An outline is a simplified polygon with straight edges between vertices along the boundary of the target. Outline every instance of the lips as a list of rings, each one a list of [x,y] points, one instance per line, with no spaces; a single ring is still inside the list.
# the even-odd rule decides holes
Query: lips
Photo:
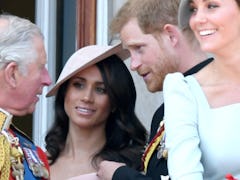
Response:
[[[90,115],[92,114],[97,110],[91,109],[93,108],[81,107],[76,107],[76,110],[82,114],[86,115]]]
[[[142,76],[144,78],[146,75],[147,77],[148,72],[138,72],[139,76]]]
[[[207,30],[200,30],[199,33],[200,36],[205,36],[213,34],[216,32],[216,29],[211,29]]]
[[[137,74],[138,72],[138,75],[142,77],[145,82],[146,82],[150,73],[150,71],[146,69],[138,69]]]
[[[142,75],[144,81],[146,82],[149,78],[148,78],[150,73],[146,73]]]

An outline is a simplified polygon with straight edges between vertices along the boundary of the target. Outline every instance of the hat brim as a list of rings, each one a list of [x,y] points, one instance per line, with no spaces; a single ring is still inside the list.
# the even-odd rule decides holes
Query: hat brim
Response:
[[[184,29],[189,27],[189,21],[191,14],[191,12],[189,8],[189,0],[181,0],[180,2],[178,16],[178,24],[180,28],[180,29]]]
[[[121,43],[119,43],[113,46],[103,46],[93,45],[84,47],[75,52],[68,60],[64,66],[64,67],[56,83],[49,91],[46,95],[46,97],[54,96],[57,92],[59,87],[66,81],[79,72],[88,67],[95,64],[100,61],[105,59],[115,54],[116,55],[123,60],[127,59],[130,55],[129,51],[127,49],[123,49]]]

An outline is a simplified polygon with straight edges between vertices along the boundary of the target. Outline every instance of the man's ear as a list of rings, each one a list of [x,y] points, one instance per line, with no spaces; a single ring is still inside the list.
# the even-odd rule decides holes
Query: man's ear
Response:
[[[5,80],[9,85],[10,86],[14,88],[17,86],[17,78],[18,66],[16,62],[12,62],[8,63],[4,69],[4,74]]]
[[[165,26],[164,24],[163,30],[166,35],[168,35],[169,39],[173,46],[176,46],[179,41],[180,38],[179,33],[180,33],[178,27],[174,25],[170,24],[166,24]]]

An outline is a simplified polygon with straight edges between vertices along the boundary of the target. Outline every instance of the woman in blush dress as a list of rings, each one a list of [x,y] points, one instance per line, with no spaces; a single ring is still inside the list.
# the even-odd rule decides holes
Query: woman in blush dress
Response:
[[[103,160],[110,160],[124,163],[136,169],[140,169],[141,162],[141,155],[143,151],[146,140],[147,134],[146,130],[138,118],[135,113],[136,92],[132,76],[123,61],[128,56],[128,52],[122,49],[122,44],[112,46],[101,46],[95,45],[84,47],[73,54],[69,59],[63,69],[56,83],[46,96],[56,96],[55,103],[55,120],[45,139],[46,141],[46,148],[49,155],[51,180],[58,180],[71,178],[78,179],[98,179],[96,174],[99,162]]]

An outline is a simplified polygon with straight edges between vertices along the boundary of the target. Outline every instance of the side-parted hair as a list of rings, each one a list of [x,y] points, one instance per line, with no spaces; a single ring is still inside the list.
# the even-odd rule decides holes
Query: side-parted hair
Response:
[[[137,14],[137,11],[139,3],[142,3],[142,0],[129,0],[125,2],[118,11],[116,15],[117,16],[114,16],[111,22],[110,26],[110,30],[111,34],[118,34],[126,23],[132,18],[136,18]]]
[[[178,16],[180,0],[143,0],[141,4],[140,3],[139,8],[137,12],[137,19],[140,27],[144,33],[153,34],[157,33],[158,34],[162,32],[165,25],[168,24],[178,26]],[[183,35],[192,48],[194,50],[199,48],[199,44],[197,40],[194,35],[193,31],[189,28],[184,28],[186,29],[181,29],[181,31]]]
[[[237,3],[240,8],[240,0],[236,0]]]
[[[39,37],[43,39],[43,36],[39,27],[38,26],[27,19],[21,18],[17,16],[9,14],[1,14],[0,17],[0,69],[4,67],[4,65],[8,63],[13,61],[17,63],[21,72],[26,74],[26,64],[27,64],[37,59],[37,55],[38,55],[35,48],[33,48],[34,46],[34,39],[35,37]]]
[[[111,32],[112,34],[116,34],[120,32],[123,26],[132,18],[137,18],[141,29],[146,33],[150,33],[157,30],[160,31],[165,24],[170,24],[177,25],[177,18],[179,2],[181,0],[127,0],[119,10],[116,15],[112,20],[110,27]]]
[[[163,28],[166,24],[178,25],[178,17],[177,19],[178,13],[178,9],[180,0],[143,0],[139,6],[140,6],[137,12],[137,17],[139,25],[143,31],[143,32],[147,33],[151,33],[156,31],[160,31],[161,32]]]

